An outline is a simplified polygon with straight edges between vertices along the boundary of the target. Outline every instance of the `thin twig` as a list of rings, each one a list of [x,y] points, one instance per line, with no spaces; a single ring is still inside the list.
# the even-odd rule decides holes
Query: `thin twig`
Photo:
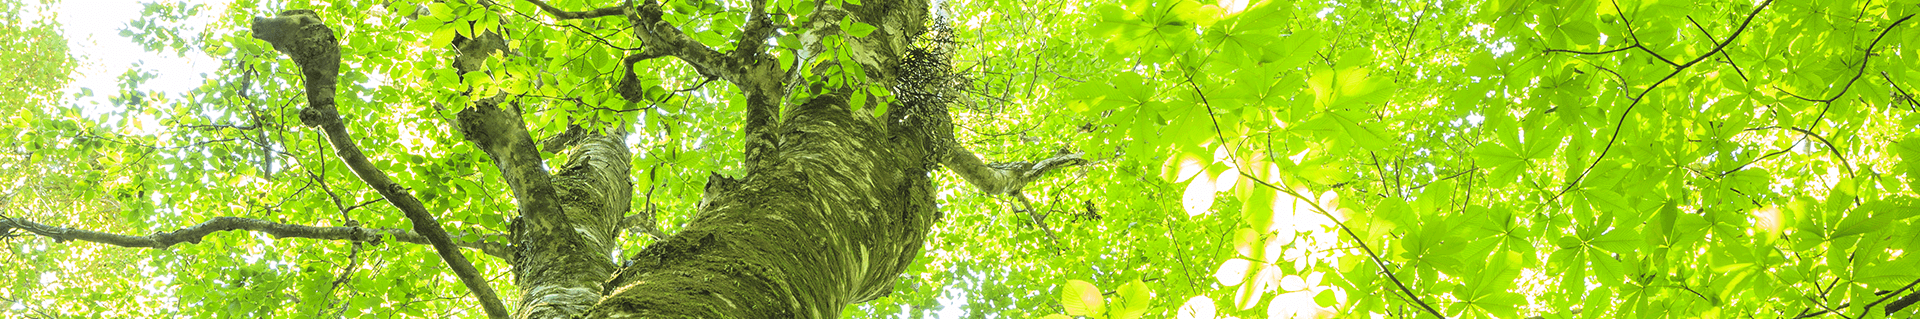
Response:
[[[1029,198],[1019,191],[1015,191],[1013,195],[1019,201],[1023,208],[1021,210],[1028,214],[1037,227],[1043,230],[1047,236],[1051,239],[1056,247],[1062,247],[1060,243],[1059,238],[1044,221],[1046,216],[1034,209]]]
[[[1726,63],[1733,68],[1743,81],[1750,81],[1744,73],[1726,51],[1721,51],[1720,54],[1726,59]],[[1691,24],[1704,35],[1712,42],[1720,42],[1716,38],[1703,27],[1689,15],[1687,18]]]
[[[1675,70],[1646,88],[1622,111],[1619,119],[1605,146],[1597,157],[1578,175],[1563,188],[1547,199],[1548,203],[1556,200],[1575,187],[1586,177],[1599,162],[1603,160],[1617,142],[1624,125],[1633,108],[1643,101],[1646,95],[1662,84],[1670,80],[1698,62],[1712,55],[1720,52],[1730,43],[1739,37],[1761,11],[1771,4],[1774,0],[1767,0],[1754,9],[1743,22],[1726,41],[1718,43],[1714,49],[1684,64],[1677,65]],[[1622,14],[1623,20],[1626,15]]]
[[[1369,247],[1362,238],[1356,234],[1338,218],[1328,212],[1315,201],[1308,200],[1308,204],[1312,207],[1313,211],[1333,221],[1337,227],[1357,244],[1365,252],[1385,276],[1391,280],[1405,295],[1435,317],[1446,318],[1446,316],[1424,302],[1390,271],[1382,258]],[[1188,72],[1186,82],[1192,88],[1201,100],[1201,105],[1206,108],[1217,138],[1221,139],[1222,143],[1228,142],[1221,130],[1213,109],[1204,94],[1192,78],[1191,72]],[[1300,199],[1308,198],[1292,190],[1274,186],[1266,181],[1252,175],[1245,170],[1239,170],[1237,174],[1266,187]],[[1234,152],[1227,152],[1228,158],[1236,163],[1240,163]]]

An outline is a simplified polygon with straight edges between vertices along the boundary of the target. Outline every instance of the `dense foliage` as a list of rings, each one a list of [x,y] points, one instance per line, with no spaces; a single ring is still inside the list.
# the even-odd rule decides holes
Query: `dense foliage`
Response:
[[[1298,317],[1912,317],[1920,266],[1920,183],[1920,47],[1920,2],[1854,0],[1674,1],[1192,1],[954,1],[942,2],[938,16],[954,30],[953,68],[971,79],[953,109],[958,138],[983,157],[1004,162],[1043,158],[1064,148],[1086,152],[1091,164],[1039,180],[1020,197],[981,195],[951,174],[940,174],[942,214],[923,255],[889,298],[848,308],[853,317],[922,317],[959,313],[971,317],[1209,318]],[[10,2],[0,28],[0,86],[28,89],[0,91],[2,217],[121,234],[168,232],[224,215],[293,224],[406,228],[407,219],[336,163],[316,133],[299,127],[299,70],[246,31],[247,19],[289,8],[313,9],[336,26],[344,50],[341,93],[372,102],[340,106],[374,163],[419,195],[453,233],[472,240],[509,231],[499,212],[515,205],[498,172],[448,125],[469,88],[540,101],[524,115],[534,137],[557,135],[569,125],[630,125],[636,212],[657,212],[667,234],[691,219],[709,175],[739,173],[741,93],[675,60],[646,60],[633,65],[645,96],[634,101],[618,96],[627,50],[640,46],[620,19],[555,21],[528,1],[234,1],[225,6],[156,2],[123,33],[158,54],[206,55],[225,62],[190,93],[143,90],[148,74],[129,73],[119,88],[98,88],[114,105],[81,105],[58,93],[70,66],[55,30]],[[48,240],[17,228],[6,231],[0,315],[35,317],[478,317],[479,308],[426,245],[278,238],[258,232],[219,233],[161,250]],[[667,1],[670,20],[707,45],[724,50],[741,27],[744,1]],[[489,30],[504,31],[516,58],[486,60],[493,77],[455,74],[446,45]],[[503,260],[469,253],[505,296],[515,296]],[[772,0],[776,20],[802,16],[814,0]],[[859,83],[858,70],[804,75],[814,83],[837,86]],[[792,62],[794,35],[785,34],[767,51]],[[612,1],[555,0],[556,8],[594,8]],[[647,236],[624,236],[629,253],[653,242]],[[196,16],[214,16],[212,25],[187,25]]]

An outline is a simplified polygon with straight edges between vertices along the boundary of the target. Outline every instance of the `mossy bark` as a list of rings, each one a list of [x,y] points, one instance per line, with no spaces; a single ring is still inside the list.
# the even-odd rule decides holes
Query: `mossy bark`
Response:
[[[551,173],[542,165],[516,103],[499,96],[478,99],[459,113],[457,128],[467,140],[489,155],[519,202],[512,227],[514,274],[522,293],[514,318],[634,318],[835,318],[845,306],[886,296],[902,272],[917,258],[936,215],[929,172],[944,162],[955,149],[943,99],[868,100],[867,105],[849,105],[848,97],[863,88],[809,88],[805,103],[787,107],[783,118],[773,120],[794,79],[771,63],[776,60],[744,51],[722,55],[689,40],[659,19],[659,4],[649,0],[627,15],[656,43],[648,52],[665,52],[729,80],[749,95],[744,159],[748,172],[738,179],[715,175],[697,215],[682,231],[627,258],[618,266],[611,255],[632,197],[629,162],[632,155],[621,142],[622,131],[599,132],[555,142],[565,148],[569,162]],[[845,42],[852,58],[821,63],[859,64],[883,88],[943,87],[950,83],[902,83],[902,66],[913,41],[924,30],[928,9],[925,0],[868,1],[866,5],[818,8],[805,28],[802,45],[818,52],[823,35],[840,34],[841,17],[879,27],[875,33]],[[308,88],[316,109],[332,110],[330,78],[309,72]],[[501,41],[466,41],[455,45],[460,52],[495,52]],[[331,70],[303,50],[285,50],[307,69]],[[760,17],[747,31],[765,37],[773,26]],[[487,54],[460,54],[453,65],[466,67]],[[311,28],[326,28],[309,14],[294,16]],[[877,103],[890,103],[887,114],[871,114]],[[447,258],[459,273],[474,274],[459,267],[464,260]],[[485,283],[471,284],[476,293],[491,293]],[[945,74],[945,60],[936,61],[940,72],[911,74]],[[505,317],[494,300],[489,314]],[[904,96],[935,96],[921,92]]]
[[[934,219],[932,187],[918,152],[902,151],[887,127],[871,116],[853,116],[838,97],[826,96],[793,110],[793,116],[773,130],[777,146],[740,180],[720,178],[708,190],[709,203],[683,231],[661,243],[644,249],[608,285],[608,296],[586,317],[835,318],[844,306],[886,296],[896,279],[917,256]]]

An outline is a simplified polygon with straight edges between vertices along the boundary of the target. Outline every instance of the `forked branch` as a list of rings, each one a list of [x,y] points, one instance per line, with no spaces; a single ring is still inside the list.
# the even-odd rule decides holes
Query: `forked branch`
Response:
[[[777,60],[762,53],[766,48],[765,42],[779,26],[773,24],[765,10],[765,0],[752,0],[747,22],[734,41],[735,51],[723,54],[693,39],[682,30],[663,19],[661,4],[654,0],[646,0],[628,12],[628,20],[637,30],[633,33],[646,44],[645,54],[673,56],[691,65],[704,76],[720,78],[738,87],[747,98],[744,126],[747,167],[755,167],[762,154],[771,147],[768,130],[772,125],[787,91],[787,79]]]
[[[741,77],[740,66],[725,55],[693,39],[682,30],[663,19],[664,12],[659,1],[648,0],[635,7],[628,17],[630,22],[636,28],[635,35],[645,44],[647,52],[675,57],[689,64],[704,75],[717,76],[730,82],[745,87],[749,80]]]
[[[1555,201],[1569,191],[1577,187],[1592,171],[1610,152],[1612,147],[1616,144],[1631,111],[1644,100],[1647,95],[1661,85],[1674,78],[1699,62],[1721,52],[1741,35],[1758,15],[1774,1],[1766,0],[1757,5],[1727,39],[1716,43],[1713,49],[1683,64],[1674,64],[1674,70],[1665,76],[1649,85],[1635,96],[1627,106],[1621,110],[1616,126],[1599,154],[1577,175],[1561,189],[1548,198],[1547,202]],[[1633,31],[1629,28],[1630,37]]]
[[[276,50],[286,54],[301,68],[309,105],[299,113],[303,125],[317,128],[324,134],[329,144],[336,150],[336,154],[359,178],[407,216],[413,223],[414,230],[427,238],[441,258],[473,293],[489,316],[496,319],[508,318],[506,310],[495,292],[472,264],[460,251],[440,224],[418,199],[372,164],[351,138],[335,106],[335,85],[339,69],[339,46],[331,28],[321,22],[311,10],[287,10],[272,18],[254,17],[251,27],[254,37],[269,42]]]
[[[1082,158],[1084,153],[1060,151],[1052,157],[1036,162],[1011,162],[986,164],[975,154],[961,146],[954,145],[950,148],[951,153],[943,164],[954,171],[973,186],[990,195],[1014,195],[1029,183],[1047,172],[1060,168],[1083,165],[1088,162]]]

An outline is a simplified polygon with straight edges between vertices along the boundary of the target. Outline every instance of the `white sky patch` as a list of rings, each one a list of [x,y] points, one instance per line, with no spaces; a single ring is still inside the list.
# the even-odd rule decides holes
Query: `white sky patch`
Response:
[[[1228,16],[1237,14],[1245,10],[1249,4],[1250,0],[1219,0],[1217,5],[1223,9],[1223,15]]]
[[[221,63],[199,51],[188,52],[185,56],[149,52],[129,38],[119,35],[120,31],[129,27],[129,22],[140,18],[145,5],[137,2],[102,0],[64,0],[55,9],[62,31],[68,40],[69,48],[78,62],[73,81],[62,91],[70,96],[81,92],[82,88],[92,89],[93,95],[76,100],[91,117],[111,106],[107,99],[118,91],[118,77],[137,65],[159,76],[143,84],[142,89],[168,95],[183,93],[199,86],[205,80],[203,74],[213,74]],[[186,25],[195,26],[209,25],[226,6],[228,2],[219,0],[197,0],[189,2],[206,4],[198,15],[187,21]]]

